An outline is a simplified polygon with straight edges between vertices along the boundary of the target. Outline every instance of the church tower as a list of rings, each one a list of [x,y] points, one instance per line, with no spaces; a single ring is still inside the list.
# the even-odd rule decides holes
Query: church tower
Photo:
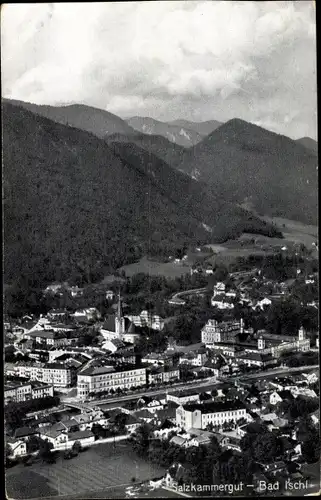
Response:
[[[306,332],[304,328],[302,327],[304,326],[301,326],[298,332],[298,340],[301,341],[305,340],[306,336]]]
[[[118,305],[116,314],[115,319],[115,333],[121,338],[122,336],[125,332],[125,317],[124,319],[121,303],[120,293],[119,292],[118,299]]]

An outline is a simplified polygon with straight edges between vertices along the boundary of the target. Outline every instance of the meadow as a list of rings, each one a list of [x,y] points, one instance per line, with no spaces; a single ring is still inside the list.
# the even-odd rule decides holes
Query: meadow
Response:
[[[25,499],[44,498],[60,496],[72,497],[82,495],[82,498],[88,498],[92,495],[97,498],[96,494],[103,494],[105,498],[114,497],[124,497],[124,487],[163,475],[165,470],[139,458],[132,452],[131,447],[128,443],[116,443],[115,449],[113,444],[103,444],[92,447],[70,460],[65,460],[60,455],[55,464],[46,464],[38,462],[27,468],[20,464],[6,471],[6,487],[7,497],[11,499]]]

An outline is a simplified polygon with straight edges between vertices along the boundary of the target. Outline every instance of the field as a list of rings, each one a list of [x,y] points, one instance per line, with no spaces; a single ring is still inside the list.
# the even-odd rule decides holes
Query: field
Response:
[[[150,260],[144,257],[138,262],[134,263],[122,267],[117,271],[125,271],[126,275],[130,277],[135,274],[142,273],[148,274],[152,276],[164,276],[170,278],[180,277],[180,276],[184,275],[190,271],[190,266],[179,263],[170,262],[166,263]]]
[[[8,498],[25,499],[64,496],[71,496],[86,495],[81,498],[97,497],[103,494],[102,498],[118,497],[123,498],[125,486],[133,484],[132,479],[137,483],[163,475],[165,471],[161,468],[140,459],[133,453],[130,446],[125,443],[116,443],[116,448],[109,444],[105,444],[92,447],[70,460],[65,460],[60,456],[56,463],[51,465],[36,463],[27,468],[20,465],[6,471],[6,490]]]

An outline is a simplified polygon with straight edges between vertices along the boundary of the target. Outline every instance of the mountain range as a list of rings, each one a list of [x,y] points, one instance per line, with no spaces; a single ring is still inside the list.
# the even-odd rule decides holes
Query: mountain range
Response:
[[[45,117],[58,123],[83,130],[92,133],[98,137],[103,138],[110,134],[119,133],[129,135],[137,133],[128,123],[117,116],[107,111],[81,104],[76,104],[64,106],[39,105],[22,101],[5,99],[1,102],[22,107],[38,115]]]
[[[317,185],[318,175],[317,156],[315,152],[308,149],[300,143],[285,136],[274,133],[240,119],[232,119],[218,128],[193,147],[185,150],[180,163],[176,167],[193,177],[215,188],[223,197],[226,201],[251,204],[258,213],[264,215],[284,217],[310,224],[317,224],[318,192]]]
[[[184,120],[177,120],[173,122],[163,122],[147,117],[138,116],[127,119],[127,123],[133,128],[139,132],[151,135],[160,135],[177,144],[186,147],[190,147],[201,141],[203,137],[217,128],[221,124],[218,122],[213,120],[213,121],[201,123],[195,123]]]
[[[101,278],[106,271],[136,260],[145,253],[155,255],[167,255],[183,245],[220,241],[245,231],[281,236],[276,229],[235,204],[227,201],[213,187],[194,180],[170,166],[162,159],[134,143],[107,141],[87,131],[57,123],[18,105],[3,101],[3,143],[4,225],[5,245],[4,260],[5,282],[11,282],[23,276],[34,284],[72,278],[77,282],[92,281]],[[94,124],[94,118],[85,123]]]

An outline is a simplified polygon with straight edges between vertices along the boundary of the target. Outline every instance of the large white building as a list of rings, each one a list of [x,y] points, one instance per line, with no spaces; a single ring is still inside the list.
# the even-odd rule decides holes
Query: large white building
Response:
[[[178,407],[176,411],[176,422],[179,427],[186,430],[193,427],[199,429],[206,429],[209,424],[215,425],[223,425],[225,422],[236,421],[242,418],[249,419],[244,404],[238,401],[227,401],[225,402],[212,402],[201,404],[187,404]]]
[[[268,355],[277,358],[284,352],[305,352],[310,350],[310,339],[306,338],[306,332],[302,327],[299,329],[297,337],[271,334],[264,331],[258,332],[255,336],[251,330],[244,330],[243,321],[238,322],[223,323],[219,324],[216,320],[209,320],[203,328],[201,332],[201,341],[209,348],[214,349],[229,357],[234,357],[243,353],[258,353],[261,355]],[[247,340],[240,341],[240,335],[244,332],[249,334]],[[252,364],[255,364],[253,360]]]
[[[146,385],[146,368],[130,367],[116,367],[108,365],[103,366],[92,366],[78,373],[77,380],[77,394],[80,400],[84,400],[92,393],[97,393],[110,390],[111,389],[115,390],[119,388],[122,389],[128,389],[134,386],[135,387]]]
[[[228,340],[234,340],[235,336],[244,331],[244,327],[243,318],[239,321],[224,322],[220,323],[214,319],[210,319],[203,328],[201,332],[201,341],[208,347],[214,347],[216,343],[224,342]]]
[[[25,378],[31,381],[37,381],[52,385],[56,388],[68,388],[73,386],[76,381],[76,368],[73,363],[68,361],[64,363],[41,363],[21,362],[5,366],[5,371],[8,376],[16,376],[21,378]]]

